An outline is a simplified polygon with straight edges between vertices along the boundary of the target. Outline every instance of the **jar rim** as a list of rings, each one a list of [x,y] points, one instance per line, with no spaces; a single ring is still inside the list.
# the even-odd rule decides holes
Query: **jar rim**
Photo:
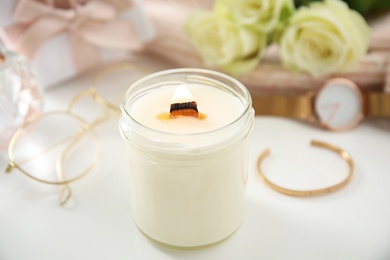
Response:
[[[248,111],[252,109],[252,101],[250,93],[246,87],[242,83],[236,79],[230,76],[223,73],[211,70],[206,69],[194,68],[179,68],[175,69],[171,69],[159,71],[148,75],[134,82],[130,86],[126,91],[124,96],[122,100],[121,106],[122,114],[125,113],[128,118],[129,118],[139,126],[147,130],[155,133],[164,135],[185,136],[200,136],[215,133],[222,130],[227,128],[237,123]],[[207,76],[212,76],[211,75],[227,80],[231,82],[236,86],[244,93],[245,103],[243,103],[245,106],[243,110],[236,119],[229,123],[221,127],[211,130],[202,132],[192,133],[174,133],[158,130],[154,128],[142,124],[134,118],[126,108],[127,98],[130,92],[133,88],[154,78],[168,75],[169,74],[185,74],[190,73]]]

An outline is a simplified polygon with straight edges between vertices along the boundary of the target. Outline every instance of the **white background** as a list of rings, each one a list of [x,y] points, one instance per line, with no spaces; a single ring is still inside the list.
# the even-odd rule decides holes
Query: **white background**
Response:
[[[73,208],[65,209],[58,205],[57,188],[32,181],[16,170],[10,175],[0,174],[0,260],[37,259],[76,259],[266,259],[390,259],[390,119],[367,119],[350,131],[337,133],[329,132],[308,124],[292,120],[273,117],[256,117],[256,124],[250,144],[250,169],[247,190],[246,218],[238,231],[225,241],[208,248],[192,250],[179,250],[160,246],[147,239],[136,227],[132,221],[129,184],[125,149],[118,130],[116,116],[96,130],[102,144],[101,159],[90,174],[86,178],[70,185],[77,203]],[[290,197],[276,192],[265,185],[257,174],[256,159],[265,148],[271,148],[271,155],[264,161],[263,170],[271,180],[287,187],[300,189],[317,188],[340,181],[346,175],[348,168],[345,162],[332,152],[309,146],[311,138],[331,143],[348,151],[355,162],[355,173],[350,183],[341,190],[321,196],[306,198]],[[45,92],[45,111],[64,109],[75,94],[89,86],[91,74],[60,85]],[[74,163],[81,163],[84,158],[80,157]]]

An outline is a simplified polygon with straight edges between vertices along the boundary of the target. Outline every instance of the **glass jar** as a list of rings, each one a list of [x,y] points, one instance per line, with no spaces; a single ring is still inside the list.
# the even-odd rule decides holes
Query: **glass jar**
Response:
[[[17,53],[8,50],[0,44],[0,127],[0,150],[6,149],[11,138],[17,128],[29,119],[37,115],[41,109],[41,102],[40,87],[36,77],[32,70],[28,61],[25,57]]]
[[[250,93],[241,83],[229,76],[213,71],[198,69],[173,69],[152,74],[132,84],[125,94],[121,107],[122,113],[119,122],[120,132],[127,146],[129,165],[132,210],[134,221],[141,231],[149,237],[164,244],[180,247],[194,247],[207,245],[218,242],[231,235],[242,223],[244,216],[245,190],[248,170],[248,139],[254,125],[254,114]],[[141,123],[134,115],[134,106],[144,97],[162,89],[165,85],[176,86],[184,85],[210,88],[232,97],[240,104],[240,110],[236,117],[229,118],[232,114],[222,114],[219,116],[228,118],[227,123],[209,131],[186,133],[163,131]],[[215,96],[215,106],[231,106],[231,103],[223,104],[224,100]],[[198,121],[191,121],[195,129]],[[155,104],[150,104],[152,110]]]

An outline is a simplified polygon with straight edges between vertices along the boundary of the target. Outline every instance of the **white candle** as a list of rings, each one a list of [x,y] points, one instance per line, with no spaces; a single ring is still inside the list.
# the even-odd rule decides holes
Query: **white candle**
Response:
[[[244,214],[244,201],[247,172],[247,140],[254,123],[254,116],[249,93],[239,82],[223,74],[202,70],[181,69],[162,72],[142,79],[131,86],[124,97],[120,125],[122,136],[126,139],[129,157],[132,207],[134,220],[138,227],[149,237],[166,244],[183,247],[201,246],[217,242],[232,234],[241,224]],[[159,113],[169,111],[172,97],[176,88],[183,85],[188,88],[197,104],[199,112],[207,116],[203,119],[188,116],[165,121],[158,117]]]

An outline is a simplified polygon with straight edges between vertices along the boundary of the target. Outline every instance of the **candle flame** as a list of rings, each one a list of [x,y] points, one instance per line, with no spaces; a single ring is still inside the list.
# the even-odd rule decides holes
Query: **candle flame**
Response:
[[[189,102],[193,100],[193,97],[191,93],[187,87],[185,85],[181,84],[175,90],[173,94],[171,99],[171,103],[176,103]]]
[[[202,120],[206,118],[205,114],[198,112],[197,104],[187,86],[181,83],[175,90],[172,95],[171,101],[170,112],[168,113],[164,112],[156,116],[158,119],[164,121],[170,121],[176,118],[187,117],[194,117]]]

